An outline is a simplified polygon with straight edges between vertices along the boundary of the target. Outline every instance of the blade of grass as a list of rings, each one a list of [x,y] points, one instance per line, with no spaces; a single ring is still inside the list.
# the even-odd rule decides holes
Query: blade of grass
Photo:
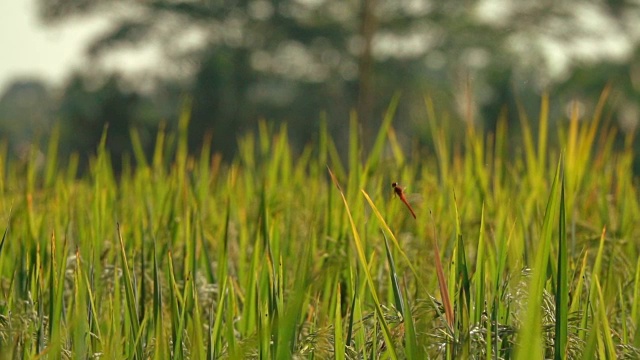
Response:
[[[55,175],[58,168],[58,150],[60,139],[60,125],[56,124],[53,128],[49,137],[49,141],[47,151],[46,153],[47,159],[45,167],[45,172],[44,183],[45,187],[49,187],[53,185],[53,181],[55,180]]]
[[[340,284],[337,285],[336,304],[334,316],[334,332],[335,346],[334,344],[335,352],[335,360],[345,360],[345,344],[343,336],[342,316],[341,301],[341,291]]]
[[[188,282],[190,286],[189,293],[189,308],[185,307],[185,327],[190,335],[189,338],[190,352],[190,356],[196,359],[205,359],[206,354],[205,351],[206,347],[205,343],[205,339],[203,331],[204,327],[201,314],[201,308],[199,304],[198,290],[194,282],[192,281]]]
[[[62,346],[62,327],[64,283],[64,264],[57,265],[56,256],[56,240],[55,233],[51,234],[51,249],[49,275],[49,341],[50,345],[48,346],[53,354],[57,354],[61,352]]]
[[[568,316],[569,300],[568,296],[569,282],[567,239],[566,219],[565,210],[565,192],[564,179],[562,179],[560,201],[559,230],[559,239],[557,267],[556,300],[554,355],[554,359],[559,360],[566,358],[566,352],[568,332]]]
[[[193,277],[188,273],[185,280],[183,293],[182,297],[183,301],[183,305],[180,311],[178,322],[178,326],[176,332],[176,340],[173,345],[173,354],[178,354],[174,356],[178,359],[182,359],[185,358],[184,353],[182,349],[184,345],[183,340],[187,323],[187,316],[190,311],[192,311],[192,304],[195,300],[193,297]],[[201,347],[202,350],[205,347]]]
[[[144,168],[148,168],[148,163],[144,151],[144,147],[140,138],[138,130],[134,128],[130,128],[130,135],[131,143],[136,161],[137,166]]]
[[[395,264],[388,242],[385,232],[381,230],[384,240],[385,248],[387,259],[391,274],[390,274],[392,289],[394,297],[395,305],[396,309],[404,316],[405,315],[404,302],[400,288]]]
[[[88,354],[87,339],[89,331],[87,321],[88,317],[86,304],[87,304],[85,287],[86,283],[83,281],[83,277],[80,254],[79,250],[76,248],[76,254],[75,275],[73,280],[74,286],[74,306],[71,323],[73,324],[72,336],[73,342],[73,354],[79,358],[87,358]]]
[[[450,331],[453,332],[454,326],[454,316],[453,307],[450,300],[448,288],[442,264],[440,257],[440,252],[437,238],[436,233],[435,226],[434,224],[433,246],[434,258],[435,262],[435,266],[441,298],[445,311],[446,320]],[[433,216],[431,212],[430,211],[430,215]]]
[[[480,324],[485,307],[485,252],[484,230],[485,222],[485,217],[484,204],[482,205],[478,244],[476,258],[476,269],[473,281],[475,285],[475,306],[472,320],[474,324]]]
[[[371,151],[367,159],[365,167],[365,173],[375,172],[378,165],[381,159],[385,144],[385,142],[390,126],[395,114],[399,102],[400,96],[397,92],[393,97],[386,111],[382,122],[378,130],[378,132]]]
[[[597,276],[594,276],[594,280],[597,291],[598,301],[597,309],[596,309],[599,320],[601,327],[601,329],[594,330],[599,333],[601,332],[602,338],[604,345],[604,349],[603,351],[606,355],[607,359],[617,359],[616,348],[613,342],[613,338],[609,322],[607,315],[606,303],[604,299],[600,283]]]
[[[221,330],[225,306],[225,301],[227,290],[227,285],[228,281],[226,278],[222,280],[217,304],[212,302],[212,309],[210,310],[210,314],[209,328],[211,329],[210,334],[207,359],[218,359],[222,351],[222,343]],[[214,305],[218,305],[214,312]]]
[[[542,301],[545,283],[547,279],[547,271],[549,260],[550,247],[553,233],[552,228],[552,223],[557,217],[559,206],[558,188],[562,177],[562,156],[557,167],[545,213],[542,229],[538,243],[539,245],[531,278],[530,283],[525,316],[521,329],[518,334],[518,339],[515,360],[537,358],[543,358],[542,318],[541,317]]]
[[[631,318],[636,330],[633,339],[633,345],[636,347],[640,347],[640,258],[638,258],[636,265],[635,277],[634,284],[634,288],[632,304],[632,309]]]
[[[137,336],[140,332],[140,325],[134,291],[134,286],[132,276],[129,270],[124,241],[121,232],[120,224],[117,222],[117,234],[120,245],[120,253],[125,284],[125,298],[132,334]],[[143,359],[143,350],[142,345],[139,341],[135,349],[134,357],[138,359]]]
[[[171,314],[171,324],[172,336],[171,338],[174,346],[172,354],[175,359],[183,359],[183,349],[181,345],[182,334],[180,331],[180,311],[181,307],[184,307],[184,302],[179,292],[178,285],[176,282],[172,253],[168,251],[168,272],[169,294]]]
[[[403,299],[404,303],[403,309],[404,309],[403,317],[403,321],[405,333],[404,332],[405,353],[406,357],[410,359],[421,359],[426,357],[422,350],[422,347],[418,345],[418,340],[414,321],[410,303],[409,302],[409,298],[406,289],[406,283],[403,287],[404,293]]]
[[[353,332],[354,324],[356,316],[355,317],[356,309],[356,300],[358,293],[354,286],[352,286],[354,289],[348,319],[348,327],[346,340],[345,344],[349,347],[353,341]],[[354,285],[358,283],[357,275],[355,280],[353,278]]]
[[[338,188],[345,207],[351,227],[353,237],[359,259],[364,272],[366,281],[369,289],[369,292],[373,299],[375,307],[375,312],[383,331],[383,334],[389,354],[392,359],[398,359],[392,339],[392,336],[388,325],[385,319],[377,293],[375,285],[367,264],[368,264],[360,238],[356,225],[351,214],[347,200],[340,188],[336,179],[329,168],[329,173],[336,187]]]
[[[463,320],[468,320],[469,315],[470,297],[470,285],[469,276],[461,226],[461,222],[457,204],[457,200],[455,192],[453,190],[454,206],[456,217],[456,246],[455,250],[456,256],[455,270],[456,280],[460,285],[459,298],[457,302],[458,308],[458,318],[459,320],[458,329],[464,331],[469,328],[468,324]],[[468,347],[468,342],[465,347]]]
[[[369,204],[379,222],[380,225],[386,234],[388,234],[394,245],[405,261],[406,265],[410,268],[414,276],[421,281],[421,277],[417,274],[419,274],[413,263],[406,254],[400,246],[397,239],[394,234],[389,227],[387,223],[373,201],[365,190],[360,190]],[[422,284],[424,288],[424,284],[420,283]]]
[[[226,295],[227,301],[226,324],[225,328],[226,332],[227,348],[228,348],[227,353],[231,359],[235,358],[239,358],[239,354],[238,347],[236,340],[236,330],[234,326],[234,321],[233,321],[236,317],[236,313],[237,306],[236,302],[235,285],[231,281],[229,288]]]
[[[154,359],[157,360],[164,359],[169,357],[168,345],[165,341],[163,313],[162,289],[157,256],[156,241],[154,237],[153,242],[153,319],[155,326],[155,340]]]

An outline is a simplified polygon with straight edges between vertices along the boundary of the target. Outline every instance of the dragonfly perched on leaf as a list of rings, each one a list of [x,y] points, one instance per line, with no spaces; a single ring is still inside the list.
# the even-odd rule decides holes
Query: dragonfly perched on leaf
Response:
[[[416,219],[416,215],[415,212],[408,201],[403,188],[396,182],[392,182],[392,187],[394,192],[402,202],[406,205],[412,216]]]

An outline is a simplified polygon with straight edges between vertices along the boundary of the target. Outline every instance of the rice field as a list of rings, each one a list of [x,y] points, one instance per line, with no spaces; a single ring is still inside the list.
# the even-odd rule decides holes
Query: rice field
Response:
[[[0,223],[5,230],[0,243],[0,359],[412,359],[604,359],[640,357],[640,234],[637,225],[640,206],[634,174],[633,135],[628,135],[622,147],[614,146],[617,133],[605,123],[606,91],[587,119],[579,120],[577,111],[568,119],[548,119],[549,98],[542,97],[539,116],[530,121],[523,114],[517,135],[502,118],[495,133],[486,135],[468,126],[462,141],[455,140],[452,130],[427,99],[425,116],[433,146],[405,151],[392,126],[397,100],[392,101],[370,151],[364,151],[356,117],[352,115],[348,154],[340,154],[324,125],[313,143],[294,156],[285,128],[262,122],[258,132],[240,137],[238,157],[226,164],[206,146],[199,155],[187,154],[188,109],[183,111],[176,133],[158,132],[152,157],[146,157],[135,131],[131,134],[135,150],[121,174],[115,174],[103,138],[86,174],[78,175],[78,158],[59,160],[55,134],[41,157],[35,149],[25,163],[8,159],[5,148],[0,159]],[[417,219],[393,193],[392,182],[402,183]],[[524,139],[516,149],[508,141],[514,134]]]

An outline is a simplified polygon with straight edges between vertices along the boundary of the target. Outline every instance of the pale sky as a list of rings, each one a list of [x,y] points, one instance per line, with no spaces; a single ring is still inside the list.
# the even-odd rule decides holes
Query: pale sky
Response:
[[[42,24],[38,18],[36,6],[36,0],[1,0],[0,5],[0,48],[2,49],[0,57],[0,94],[4,92],[6,86],[16,79],[31,77],[37,77],[55,85],[61,85],[69,71],[75,67],[80,67],[85,62],[84,49],[89,40],[107,26],[107,21],[73,19],[70,24],[49,27]]]

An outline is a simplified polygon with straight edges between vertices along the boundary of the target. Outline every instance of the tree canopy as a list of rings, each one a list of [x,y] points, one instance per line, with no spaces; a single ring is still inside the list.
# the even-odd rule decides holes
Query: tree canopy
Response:
[[[98,59],[116,49],[126,47],[158,46],[164,55],[163,65],[155,69],[153,91],[148,95],[157,110],[147,106],[147,116],[158,122],[176,112],[180,96],[188,95],[193,99],[191,144],[198,149],[203,133],[212,132],[215,150],[230,154],[234,152],[235,134],[253,127],[260,117],[287,122],[296,139],[302,144],[307,141],[321,112],[326,112],[330,127],[339,139],[351,109],[356,109],[365,128],[375,128],[393,93],[402,92],[399,127],[415,134],[421,131],[415,120],[424,117],[424,95],[432,96],[440,108],[458,118],[491,128],[502,108],[520,102],[536,102],[535,97],[517,97],[553,90],[563,102],[578,96],[594,97],[611,79],[599,69],[617,69],[616,83],[628,104],[638,88],[629,64],[638,57],[637,47],[640,31],[635,24],[640,17],[640,7],[636,1],[615,0],[591,2],[573,1],[461,1],[406,0],[390,2],[370,0],[246,0],[224,1],[38,0],[41,19],[50,24],[81,16],[110,16],[114,26],[88,46],[88,56]],[[88,105],[73,105],[80,79],[74,77],[69,82],[61,110],[64,116],[112,122],[109,128],[139,126],[129,109],[108,118],[86,113]],[[131,107],[142,98],[136,86],[119,102],[101,105]],[[163,103],[176,106],[173,110],[163,109]],[[85,106],[84,110],[69,111],[75,106]],[[580,83],[591,83],[588,87],[576,87]],[[102,96],[101,101],[116,101]]]

